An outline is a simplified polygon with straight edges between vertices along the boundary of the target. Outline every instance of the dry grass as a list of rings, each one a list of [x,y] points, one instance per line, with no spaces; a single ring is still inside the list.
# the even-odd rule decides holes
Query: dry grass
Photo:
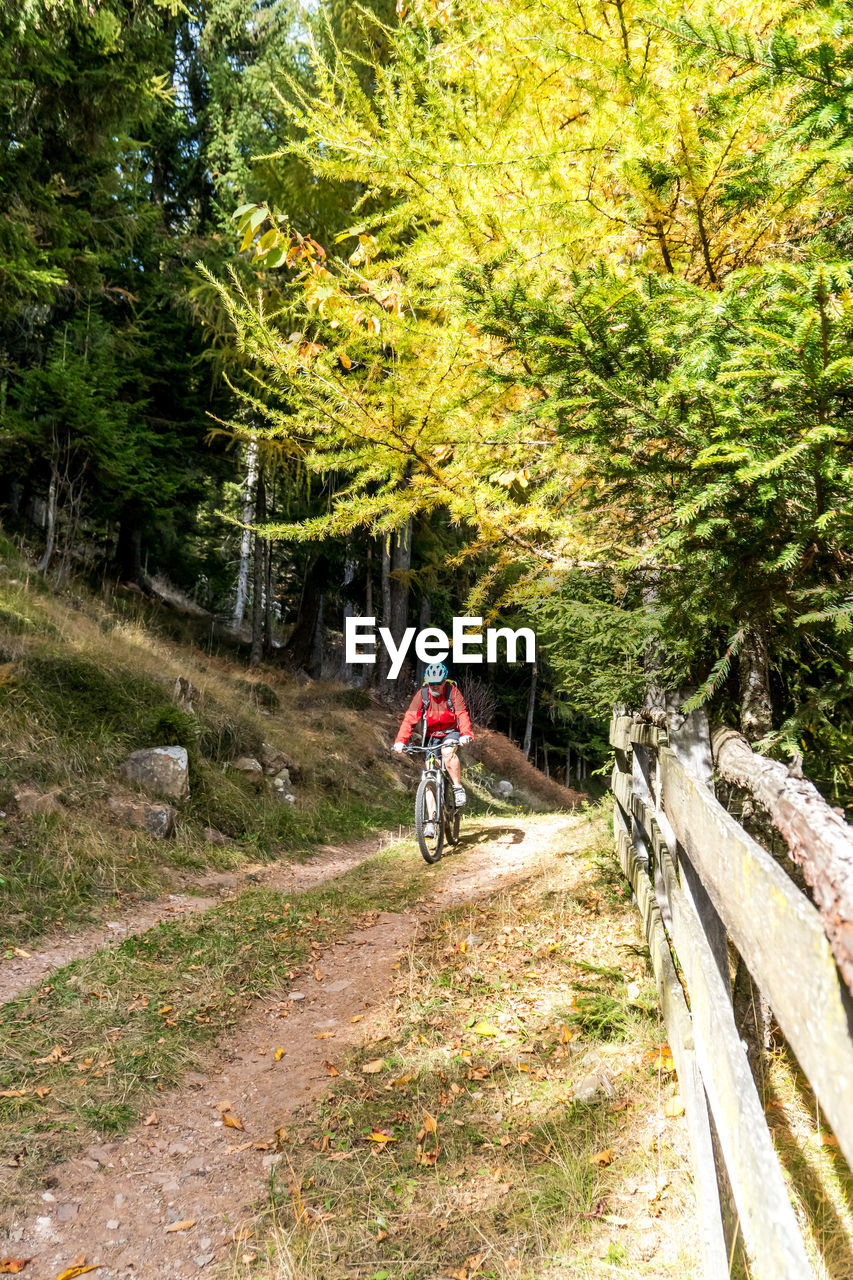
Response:
[[[767,1058],[765,1109],[772,1136],[806,1242],[815,1280],[849,1280],[853,1275],[853,1176],[829,1128],[822,1120],[820,1110],[813,1093],[790,1051],[781,1042]]]
[[[520,749],[502,734],[478,726],[474,745],[470,748],[473,758],[481,762],[495,777],[512,779],[517,788],[523,788],[537,801],[549,808],[567,809],[586,802],[589,797],[565,787],[541,773],[525,757]]]
[[[678,1090],[656,1051],[662,1035],[633,912],[600,828],[578,816],[572,847],[554,849],[525,883],[488,899],[452,908],[433,919],[412,947],[385,1009],[384,1033],[347,1062],[321,1105],[298,1114],[252,1244],[235,1249],[233,1275],[299,1280],[310,1277],[421,1280],[434,1277],[528,1280],[545,1272],[558,1277],[640,1276],[684,1280],[698,1273],[684,1118],[666,1118],[664,1105]],[[599,1077],[600,1091],[585,1102],[577,1100],[590,1076]]]
[[[0,938],[26,944],[49,930],[117,910],[123,896],[171,888],[188,871],[225,867],[278,856],[303,856],[319,841],[361,838],[367,831],[407,820],[410,804],[407,790],[385,747],[393,722],[386,712],[358,710],[350,690],[317,683],[306,688],[277,669],[248,674],[242,666],[166,639],[152,626],[139,601],[119,614],[91,596],[53,597],[36,576],[0,579],[0,802],[0,873],[4,890],[0,904]],[[125,789],[118,767],[133,749],[178,742],[189,751],[191,797],[182,807],[178,839],[164,843],[117,823],[106,806],[110,795]],[[287,759],[298,803],[291,807],[224,768],[240,754],[257,755],[266,741]],[[14,793],[27,788],[58,793],[62,808],[55,816],[32,818],[15,813]],[[198,692],[197,715],[182,713],[173,702],[176,677],[188,679]],[[221,850],[204,839],[206,826],[221,830],[232,842]]]

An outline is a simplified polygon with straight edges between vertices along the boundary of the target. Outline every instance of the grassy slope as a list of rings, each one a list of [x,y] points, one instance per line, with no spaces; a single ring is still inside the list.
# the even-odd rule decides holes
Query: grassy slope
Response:
[[[282,856],[303,857],[316,842],[357,838],[372,829],[410,821],[411,797],[385,750],[392,717],[352,705],[361,695],[328,685],[303,686],[279,672],[265,671],[248,681],[243,667],[167,639],[139,600],[117,611],[90,597],[57,599],[0,543],[0,556],[10,567],[0,574],[0,808],[6,815],[0,822],[0,941],[25,945],[57,925],[67,926],[114,911],[125,895],[171,888],[181,874]],[[106,809],[109,796],[128,789],[119,776],[119,764],[136,748],[176,743],[188,748],[192,795],[182,807],[177,839],[162,842],[118,823]],[[256,755],[265,741],[279,749],[289,762],[298,804],[286,806],[223,766],[241,754]],[[62,808],[56,815],[29,817],[15,812],[14,793],[24,788],[58,792]],[[187,677],[203,696],[196,717],[180,712],[171,699],[177,675]],[[208,825],[230,837],[228,846],[216,847],[203,838]]]

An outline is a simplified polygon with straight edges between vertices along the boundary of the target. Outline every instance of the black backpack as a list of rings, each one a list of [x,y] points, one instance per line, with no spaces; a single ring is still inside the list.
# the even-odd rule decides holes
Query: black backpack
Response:
[[[426,721],[426,713],[429,703],[430,694],[427,685],[425,684],[421,686],[423,730],[423,742],[426,743],[427,730]],[[444,694],[448,710],[454,715],[457,715],[456,709],[453,704],[452,697],[452,690],[456,687],[456,682],[448,678],[445,682],[445,687]]]

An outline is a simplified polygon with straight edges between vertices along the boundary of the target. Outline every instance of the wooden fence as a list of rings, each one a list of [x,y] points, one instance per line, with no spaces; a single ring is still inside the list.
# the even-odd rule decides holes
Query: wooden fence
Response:
[[[808,1080],[849,1164],[853,1165],[853,1003],[835,961],[821,916],[779,863],[715,799],[712,781],[714,765],[706,722],[700,715],[672,718],[669,729],[628,716],[615,716],[610,729],[616,760],[613,777],[615,837],[623,870],[632,884],[643,921],[685,1109],[695,1179],[705,1280],[729,1277],[733,1240],[720,1202],[732,1203],[755,1280],[805,1280],[814,1275],[772,1142],[732,999],[732,965],[739,956],[758,992],[767,1003]]]

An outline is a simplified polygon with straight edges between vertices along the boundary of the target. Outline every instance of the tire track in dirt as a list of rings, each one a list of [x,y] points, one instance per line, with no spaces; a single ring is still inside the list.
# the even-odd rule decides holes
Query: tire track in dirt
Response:
[[[243,888],[259,885],[288,892],[301,892],[350,870],[393,841],[388,833],[347,845],[321,847],[311,861],[304,863],[281,862],[241,869],[236,872],[213,873],[186,887],[208,892],[197,896],[189,892],[170,893],[149,901],[135,904],[103,924],[88,926],[76,932],[58,935],[33,951],[20,947],[15,955],[0,963],[0,1005],[40,982],[54,970],[107,946],[119,944],[127,938],[144,933],[158,923],[207,910]]]
[[[382,913],[326,950],[316,969],[252,1010],[226,1043],[209,1050],[182,1086],[163,1096],[156,1106],[157,1124],[139,1124],[120,1140],[102,1143],[50,1170],[41,1199],[22,1207],[0,1239],[0,1255],[33,1258],[25,1271],[30,1280],[52,1280],[81,1255],[99,1266],[103,1280],[154,1280],[167,1275],[194,1276],[229,1254],[228,1236],[252,1219],[252,1206],[262,1194],[271,1167],[289,1158],[275,1151],[275,1134],[304,1104],[319,1096],[329,1084],[329,1068],[354,1046],[378,1040],[390,1031],[393,1009],[388,1000],[395,965],[413,941],[419,924],[439,909],[484,897],[527,878],[547,858],[555,842],[565,846],[571,820],[556,816],[484,831],[467,833],[458,852],[437,866],[427,893],[406,913]],[[243,1123],[243,1131],[223,1124],[222,1103]],[[300,1163],[298,1132],[287,1149],[298,1167]],[[188,1221],[192,1226],[169,1232],[168,1227]],[[278,1047],[286,1049],[279,1063],[274,1058]]]

